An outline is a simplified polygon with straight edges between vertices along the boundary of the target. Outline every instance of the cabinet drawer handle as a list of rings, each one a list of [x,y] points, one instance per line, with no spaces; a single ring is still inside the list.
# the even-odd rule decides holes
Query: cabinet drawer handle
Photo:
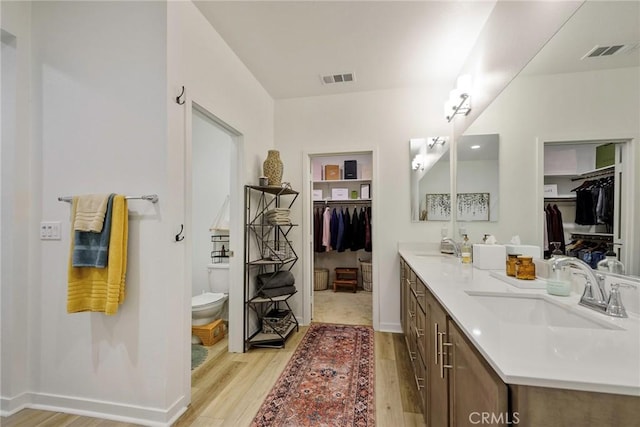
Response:
[[[420,337],[424,336],[424,334],[423,330],[416,328],[415,327],[416,337],[417,338],[422,338]]]
[[[452,365],[444,363],[444,357],[445,353],[444,351],[444,347],[452,347],[453,345],[452,343],[444,342],[444,338],[445,332],[438,332],[439,340],[438,356],[440,365],[440,374],[441,378],[444,378],[444,370],[445,368],[449,369],[453,367]]]
[[[414,352],[409,351],[410,360],[413,362],[416,358],[417,354],[418,353]]]
[[[438,366],[438,358],[439,342],[439,338],[438,325],[436,322],[434,325],[434,364]]]
[[[414,377],[416,384],[418,390],[420,390],[424,388],[424,378],[420,378],[416,375],[414,375]]]

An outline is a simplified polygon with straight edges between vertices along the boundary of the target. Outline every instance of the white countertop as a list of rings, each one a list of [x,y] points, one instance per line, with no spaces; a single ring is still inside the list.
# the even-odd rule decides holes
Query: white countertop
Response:
[[[574,292],[568,297],[551,296],[541,289],[521,289],[490,276],[490,271],[477,269],[450,256],[424,256],[437,253],[432,250],[428,252],[416,245],[399,244],[399,253],[428,287],[453,319],[505,383],[640,396],[640,320],[637,315],[629,313],[629,318],[614,318],[578,305],[580,295]],[[617,329],[559,327],[546,324],[536,325],[503,321],[472,296],[464,291],[479,292],[493,292],[538,295],[547,300],[569,306],[585,317]]]

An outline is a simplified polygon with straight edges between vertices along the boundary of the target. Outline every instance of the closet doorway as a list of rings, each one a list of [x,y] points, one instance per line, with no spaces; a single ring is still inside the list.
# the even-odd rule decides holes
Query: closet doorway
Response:
[[[374,273],[375,269],[374,252],[376,214],[373,205],[373,151],[313,154],[308,156],[309,178],[309,198],[305,201],[307,216],[309,242],[304,246],[310,249],[306,265],[310,284],[308,305],[305,304],[305,322],[308,309],[309,320],[313,322],[374,325],[375,299]]]
[[[629,159],[630,141],[625,139],[608,140],[544,142],[543,183],[544,205],[543,234],[543,246],[547,258],[556,247],[565,255],[576,256],[595,268],[599,260],[603,258],[608,249],[612,249],[621,261],[631,270],[639,268],[632,264],[630,245],[633,233],[634,225],[630,219],[631,199],[630,177],[633,176]]]

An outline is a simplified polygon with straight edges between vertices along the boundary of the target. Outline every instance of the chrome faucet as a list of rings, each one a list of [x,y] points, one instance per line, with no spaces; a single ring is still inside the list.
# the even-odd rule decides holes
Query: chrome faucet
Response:
[[[580,274],[586,279],[585,288],[579,303],[581,305],[602,313],[607,313],[609,301],[604,285],[604,276],[599,274],[595,274],[591,267],[580,259],[569,257],[558,257],[551,260],[552,271],[556,271],[566,266],[570,266],[578,268],[581,272]]]
[[[446,237],[441,240],[441,245],[440,243],[441,249],[441,253],[443,250],[443,244],[445,243],[449,243],[453,249],[454,255],[458,258],[462,257],[461,256],[461,252],[459,244],[455,242],[452,238]]]

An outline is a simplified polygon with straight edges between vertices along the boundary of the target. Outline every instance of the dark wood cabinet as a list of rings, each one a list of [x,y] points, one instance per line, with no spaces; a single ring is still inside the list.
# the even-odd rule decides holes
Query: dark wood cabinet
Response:
[[[427,291],[426,297],[428,309],[429,343],[428,388],[427,392],[428,400],[426,415],[427,424],[431,427],[445,427],[449,425],[449,418],[448,383],[449,374],[448,361],[446,346],[448,337],[447,332],[448,325],[447,314],[431,293]]]
[[[508,399],[507,387],[471,344],[432,293],[405,261],[401,260],[401,320],[414,372],[417,390],[422,397],[423,411],[426,424],[430,427],[455,427],[473,424],[477,421],[482,422],[483,413],[495,413],[494,419],[507,419]]]
[[[450,344],[448,358],[450,363],[449,390],[449,425],[454,426],[475,425],[479,423],[490,426],[506,425],[514,420],[508,410],[508,388],[467,339],[453,321],[449,320],[448,337]]]

